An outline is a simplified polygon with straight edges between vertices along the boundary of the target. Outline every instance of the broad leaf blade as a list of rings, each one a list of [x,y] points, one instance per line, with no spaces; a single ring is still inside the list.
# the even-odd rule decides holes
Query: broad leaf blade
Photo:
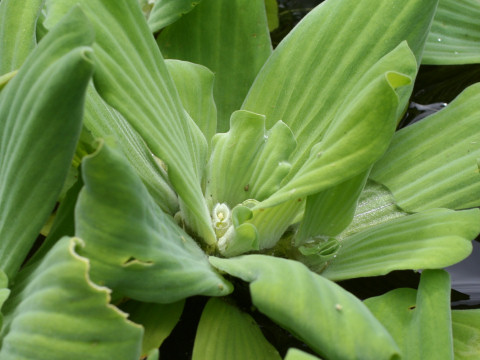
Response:
[[[114,137],[116,142],[122,150],[129,162],[135,169],[159,206],[166,212],[174,215],[178,210],[178,200],[176,195],[168,181],[167,173],[156,163],[153,156],[143,140],[120,113],[111,107],[100,97],[92,84],[87,91],[87,97],[85,106],[84,123],[87,128],[91,131],[93,136],[101,138],[105,138],[110,136]]]
[[[326,358],[339,359],[398,359],[398,349],[393,339],[359,300],[336,284],[312,272],[299,262],[262,255],[247,255],[230,259],[210,258],[210,262],[219,269],[250,283],[250,290],[253,304],[262,312],[297,336],[313,349]],[[342,342],[338,341],[337,334],[342,334]]]
[[[204,65],[215,73],[214,95],[218,110],[218,121],[217,126],[218,132],[223,132],[228,130],[230,116],[232,112],[239,109],[246,94],[261,67],[271,53],[271,47],[264,2],[247,0],[210,0],[201,2],[195,9],[178,21],[165,29],[158,38],[158,42],[165,57],[185,60]]]
[[[336,257],[322,274],[332,280],[337,280],[369,276],[384,275],[393,270],[414,269],[429,269],[446,267],[462,260],[470,254],[472,249],[471,241],[480,233],[480,211],[476,209],[463,211],[454,211],[446,209],[434,209],[407,216],[401,217],[372,227],[343,239]]]
[[[126,315],[110,304],[109,290],[92,283],[88,276],[88,260],[78,255],[75,250],[82,245],[81,239],[64,237],[49,253],[32,273],[17,283],[13,289],[12,295],[6,306],[5,312],[8,325],[2,329],[2,346],[0,352],[0,360],[16,359],[21,360],[34,359],[38,360],[85,359],[86,353],[91,360],[110,358],[130,360],[139,357],[142,333],[141,327],[127,320]]]
[[[480,205],[480,175],[478,169],[477,160],[480,156],[480,127],[478,126],[480,114],[478,106],[480,99],[480,84],[476,84],[463,91],[455,100],[442,110],[428,117],[397,132],[386,154],[375,165],[371,173],[371,178],[387,186],[391,191],[400,206],[405,209],[415,211],[438,207],[446,207],[454,209],[461,209],[475,207]]]
[[[214,75],[210,70],[203,66],[196,64],[178,60],[165,60],[166,64],[170,74],[174,82],[184,107],[203,133],[207,141],[208,146],[210,147],[211,140],[216,131],[217,115],[216,107],[213,96]]]
[[[461,64],[480,63],[480,3],[476,0],[440,0],[430,32],[428,36],[421,64],[444,65]]]
[[[470,310],[452,310],[452,322],[453,336],[455,359],[458,360],[475,360],[480,355],[480,309],[472,309]]]
[[[447,272],[440,270],[427,270],[422,273],[418,292],[413,289],[397,289],[378,297],[367,299],[365,303],[373,313],[387,328],[399,345],[406,359],[419,360],[453,359],[452,319],[450,308],[450,280]]]
[[[173,23],[192,10],[202,1],[200,0],[177,0],[173,1],[167,0],[155,0],[154,5],[151,11],[148,19],[148,23],[150,30],[154,33]]]
[[[91,49],[86,47],[93,41],[93,34],[87,20],[77,7],[48,35],[30,55],[22,68],[2,92],[0,98],[0,197],[1,201],[0,214],[0,266],[11,279],[20,266],[54,206],[70,167],[78,137],[80,133],[85,91],[93,70],[91,58]]]
[[[420,58],[425,38],[438,1],[406,1],[401,4],[391,0],[381,2],[349,0],[325,2],[307,15],[297,27],[279,45],[260,72],[243,105],[243,109],[266,115],[268,128],[281,119],[291,128],[299,145],[292,159],[293,163],[292,177],[309,157],[312,146],[320,142],[330,124],[339,116],[338,112],[348,107],[351,101],[361,99],[360,93],[376,78],[393,70],[414,78],[416,65],[411,56],[398,51],[394,52],[398,57],[386,56],[406,40],[418,63]],[[367,97],[364,109],[378,110],[384,121],[378,120],[382,128],[385,122],[395,122],[408,100],[410,87],[400,92],[399,109],[388,109],[388,105],[395,107],[396,95],[390,88],[383,95],[388,101],[377,105],[374,98]],[[356,174],[367,169],[368,165],[355,164]],[[390,139],[378,137],[385,142],[381,146],[386,146]],[[354,115],[363,114],[364,110],[358,109]],[[341,167],[340,173],[353,170]],[[348,179],[348,173],[338,183]],[[393,120],[390,110],[396,113]],[[311,193],[322,191],[316,188]],[[332,183],[324,187],[336,185]],[[283,197],[287,197],[286,190]]]
[[[206,305],[203,311],[197,330],[193,351],[192,360],[202,360],[206,359],[227,360],[259,359],[272,360],[277,360],[281,359],[277,351],[264,337],[260,329],[254,320],[247,314],[238,309],[237,307],[223,300],[211,298]]]
[[[35,35],[36,29],[36,20],[44,0],[16,1],[18,0],[4,0],[0,2],[0,40],[0,55],[0,75],[19,69],[26,59],[36,46],[36,39]]]
[[[290,348],[288,351],[284,360],[319,360],[319,358],[312,355],[304,352],[300,350],[294,348]]]
[[[215,272],[209,264],[205,255],[192,238],[175,223],[172,217],[166,214],[157,206],[136,174],[119,151],[104,144],[96,153],[84,159],[82,167],[85,186],[79,196],[75,213],[76,235],[84,239],[86,244],[80,253],[90,259],[92,279],[106,285],[122,294],[141,301],[167,303],[174,302],[193,295],[205,295],[218,296],[225,295],[231,291],[231,285]]]
[[[181,199],[180,206],[187,224],[192,228],[209,244],[214,244],[215,237],[211,227],[209,213],[204,200],[201,185],[201,180],[205,166],[198,154],[204,153],[204,149],[197,147],[198,143],[206,146],[205,139],[199,138],[200,132],[192,131],[191,120],[185,112],[165,64],[136,0],[101,1],[95,0],[71,0],[59,2],[48,0],[47,7],[52,11],[60,13],[73,3],[79,2],[95,28],[96,38],[93,46],[97,66],[94,76],[95,87],[107,103],[119,111],[142,137],[151,151],[165,163],[168,169],[168,175],[174,188]],[[50,22],[56,22],[53,14]]]

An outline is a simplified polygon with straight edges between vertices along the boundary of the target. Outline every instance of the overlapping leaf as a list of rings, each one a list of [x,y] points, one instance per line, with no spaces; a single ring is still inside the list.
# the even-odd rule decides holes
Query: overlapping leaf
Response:
[[[344,181],[366,169],[386,148],[393,133],[393,126],[406,103],[410,87],[401,90],[399,103],[394,89],[408,83],[407,78],[399,77],[397,73],[402,73],[411,78],[416,74],[416,64],[404,45],[398,46],[405,39],[419,62],[424,42],[437,1],[410,1],[402,3],[387,1],[349,1],[328,1],[308,14],[278,47],[260,72],[243,105],[243,109],[266,115],[268,128],[281,119],[291,128],[299,144],[292,159],[293,166],[289,179],[297,178],[289,183],[281,193],[264,205],[269,206],[301,193],[312,194]],[[329,127],[337,128],[338,133],[330,129],[328,138],[326,132]],[[307,166],[302,168],[303,175],[298,173],[305,161]],[[373,133],[377,134],[375,139],[366,138]],[[335,150],[328,148],[332,143],[336,145]],[[310,151],[316,143],[315,151]],[[330,156],[330,152],[340,157]]]
[[[92,132],[93,136],[101,138],[112,136],[120,147],[124,154],[141,178],[143,182],[156,202],[164,211],[173,215],[178,211],[178,200],[176,195],[168,182],[168,178],[166,173],[155,161],[152,154],[138,134],[120,113],[105,103],[95,90],[93,86],[89,86],[87,93],[85,108],[84,121],[85,126]]]
[[[295,261],[260,255],[245,255],[240,257],[228,259],[210,258],[210,262],[219,269],[250,283],[250,290],[253,304],[262,312],[297,336],[322,356],[333,359],[398,359],[398,348],[388,333],[359,300],[336,284],[312,272],[300,263]],[[341,342],[337,337],[341,333]]]
[[[185,60],[204,65],[215,73],[214,95],[218,110],[217,131],[223,132],[228,130],[230,115],[241,106],[242,102],[258,72],[271,53],[271,47],[264,2],[247,0],[210,0],[203,1],[192,11],[174,24],[164,29],[158,38],[158,42],[165,57]]]
[[[205,255],[192,238],[177,225],[171,216],[165,214],[155,203],[137,175],[119,151],[103,144],[97,152],[84,160],[82,168],[85,186],[80,194],[77,202],[75,218],[77,235],[87,243],[80,253],[91,260],[91,275],[93,280],[106,285],[122,294],[141,301],[167,303],[174,302],[195,294],[219,296],[231,292],[231,285],[215,272],[209,264]]]
[[[0,55],[0,75],[19,69],[30,53],[36,47],[36,20],[44,0],[23,1],[9,0],[4,0],[0,2],[0,40]]]
[[[480,63],[480,3],[476,0],[440,0],[430,32],[428,36],[422,61],[423,64],[447,65],[457,64]]]
[[[452,310],[452,324],[454,348],[455,360],[475,360],[480,352],[480,309],[472,309],[470,310]]]
[[[48,28],[73,3],[79,3],[93,25],[96,35],[93,47],[97,67],[94,75],[95,87],[107,103],[119,111],[140,135],[154,154],[166,164],[169,178],[180,199],[180,206],[187,224],[192,228],[210,245],[215,241],[215,236],[211,227],[209,213],[204,200],[201,185],[201,179],[205,166],[198,154],[205,154],[206,142],[200,131],[192,131],[192,121],[184,110],[164,62],[136,0],[101,1],[97,0],[70,0],[61,2],[49,0],[46,5],[49,15],[46,22]]]
[[[382,159],[376,163],[371,173],[371,178],[387,186],[392,192],[399,205],[405,209],[415,211],[437,207],[445,207],[456,209],[475,207],[480,205],[480,175],[478,169],[477,160],[480,156],[480,127],[478,126],[480,115],[478,104],[480,100],[480,83],[466,89],[451,103],[443,110],[397,132],[388,151]]]
[[[85,359],[85,355],[94,360],[112,358],[129,360],[138,358],[140,354],[142,333],[142,328],[126,319],[126,315],[110,304],[109,290],[92,283],[88,276],[88,260],[78,255],[77,250],[83,243],[80,239],[64,237],[48,254],[29,276],[16,283],[9,301],[4,305],[5,323],[1,333],[2,345],[0,351],[0,360],[26,360]]]
[[[422,273],[418,291],[404,288],[395,290],[378,297],[367,299],[365,303],[373,313],[386,327],[401,349],[405,359],[420,360],[453,359],[453,343],[450,304],[450,281],[448,273],[442,270],[427,270]]]
[[[446,267],[466,258],[471,253],[472,247],[471,242],[480,231],[480,211],[476,209],[461,211],[454,211],[446,209],[433,209],[408,216],[404,216],[372,227],[343,239],[336,257],[322,274],[332,280],[337,280],[369,276],[384,275],[393,270],[408,269],[428,269]]]
[[[219,299],[210,299],[203,311],[197,330],[193,352],[192,360],[202,360],[206,359],[227,360],[259,359],[270,360],[277,360],[281,359],[276,349],[266,340],[256,322],[247,314],[243,312],[233,305]]]
[[[160,30],[174,22],[178,20],[183,16],[195,8],[202,0],[178,0],[174,1],[164,0],[155,0],[153,7],[149,15],[148,24],[152,32],[154,33]]]
[[[90,45],[93,40],[93,33],[86,18],[77,7],[56,27],[49,34],[30,55],[17,75],[13,78],[2,92],[0,98],[0,196],[1,200],[0,217],[0,266],[11,278],[20,266],[43,225],[52,211],[70,167],[78,137],[80,133],[85,91],[93,70]]]

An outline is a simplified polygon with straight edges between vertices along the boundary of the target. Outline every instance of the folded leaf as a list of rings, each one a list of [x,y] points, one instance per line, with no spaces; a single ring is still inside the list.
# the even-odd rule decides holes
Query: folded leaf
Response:
[[[478,63],[480,62],[480,3],[475,0],[440,0],[425,47],[425,49],[422,60],[422,64],[444,65]]]
[[[442,270],[427,270],[422,273],[418,290],[404,288],[394,290],[386,294],[373,298],[367,299],[365,303],[376,317],[384,324],[401,349],[405,359],[420,360],[453,359],[452,318],[450,308],[450,279],[448,273]]]
[[[19,1],[13,0],[4,0],[0,2],[0,37],[3,41],[0,41],[0,75],[19,69],[26,59],[36,46],[36,39],[35,35],[36,27],[36,20],[43,4],[42,0]]]
[[[143,182],[156,202],[164,211],[173,215],[178,211],[178,198],[168,182],[168,177],[166,173],[155,160],[153,156],[143,140],[120,113],[108,105],[99,95],[92,84],[88,89],[85,107],[84,122],[85,126],[91,131],[93,136],[101,138],[114,137],[116,142],[122,150],[124,154],[141,178]]]
[[[298,146],[292,158],[293,164],[292,177],[309,157],[311,148],[323,139],[327,128],[333,122],[340,123],[340,115],[347,116],[346,108],[357,107],[351,114],[352,119],[343,119],[348,130],[358,123],[362,124],[363,115],[373,110],[381,118],[377,118],[380,130],[387,123],[397,121],[390,116],[399,117],[408,101],[411,85],[400,91],[400,102],[395,105],[397,94],[386,86],[385,75],[394,72],[402,73],[411,78],[415,76],[426,35],[438,1],[434,0],[422,1],[411,0],[402,2],[401,7],[397,1],[346,0],[325,2],[307,15],[275,50],[257,77],[241,109],[266,115],[268,129],[279,120],[284,121],[294,133]],[[371,83],[380,77],[384,78],[381,104],[372,92],[361,101],[364,89],[372,91]],[[358,174],[369,167],[354,164]],[[415,57],[408,53],[406,45],[398,46],[406,40]],[[382,132],[376,141],[390,142]],[[361,145],[368,145],[354,140],[356,149]],[[354,175],[345,174],[341,182]],[[341,173],[350,169],[341,167]],[[391,85],[396,89],[401,84]],[[317,156],[315,151],[310,158]]]
[[[211,140],[216,131],[217,112],[213,96],[214,75],[210,70],[203,66],[196,64],[178,60],[166,60],[165,63],[179,93],[183,106],[201,130],[205,137],[210,148]]]
[[[165,27],[178,20],[183,16],[195,8],[202,0],[177,0],[173,1],[165,0],[155,0],[154,4],[149,16],[148,20],[148,24],[152,32],[153,33],[157,32]]]
[[[27,360],[84,359],[87,353],[89,359],[105,359],[105,353],[110,358],[130,360],[139,358],[143,328],[125,319],[126,315],[110,304],[110,291],[91,282],[88,275],[88,260],[78,255],[76,251],[83,243],[80,239],[65,237],[52,249],[37,268],[27,277],[15,284],[10,299],[5,305],[5,318],[7,325],[1,330],[2,345],[0,351],[0,360]]]
[[[265,131],[265,116],[245,111],[237,111],[232,115],[230,129],[227,133],[214,135],[213,144],[213,151],[208,165],[206,197],[213,206],[218,203],[225,203],[232,208],[248,199],[263,200],[278,190],[280,183],[290,169],[290,165],[287,160],[296,145],[292,133],[284,123],[279,122],[269,131]]]
[[[480,156],[480,131],[479,122],[480,110],[478,106],[480,99],[480,84],[476,84],[463,91],[455,100],[442,110],[420,121],[397,132],[386,154],[375,165],[371,173],[371,178],[387,186],[391,191],[400,206],[405,209],[415,211],[438,207],[446,207],[454,209],[462,209],[480,206],[480,175],[478,169],[477,160]]]
[[[295,237],[295,246],[303,244],[313,237],[327,238],[339,235],[351,222],[354,216],[358,200],[366,183],[369,171],[367,171],[356,176],[340,184],[322,192],[307,197],[305,212],[301,223],[298,232]]]
[[[184,60],[203,65],[215,73],[214,94],[215,100],[218,110],[218,118],[217,127],[218,133],[228,131],[230,115],[240,108],[243,100],[260,69],[271,53],[271,47],[264,2],[247,0],[210,0],[201,2],[193,11],[162,31],[157,40],[164,57]]]
[[[452,310],[452,320],[453,336],[455,359],[458,360],[475,360],[480,353],[480,309],[472,309],[470,310]]]
[[[11,279],[22,264],[38,234],[52,211],[70,167],[78,137],[80,133],[85,91],[93,71],[91,48],[87,47],[93,40],[93,33],[85,17],[79,8],[76,8],[50,32],[30,55],[18,73],[8,84],[0,95],[0,239],[0,267]]]
[[[210,257],[210,262],[219,269],[250,283],[250,290],[253,304],[260,311],[294,334],[322,356],[331,359],[398,359],[398,348],[388,333],[359,300],[336,284],[312,272],[299,262],[290,260],[261,255],[245,255],[237,258],[225,259]],[[337,339],[341,333],[341,342]]]
[[[214,244],[215,238],[201,187],[201,177],[206,166],[197,155],[204,151],[195,145],[206,145],[205,139],[198,138],[201,132],[192,132],[191,121],[184,110],[159,50],[136,0],[101,1],[95,0],[71,0],[59,1],[47,0],[48,17],[46,22],[47,27],[56,22],[56,18],[73,4],[79,3],[94,27],[95,31],[94,55],[97,67],[94,76],[95,87],[108,104],[118,110],[141,136],[154,154],[166,164],[170,181],[180,198],[180,206],[187,224],[209,244]]]
[[[203,310],[197,330],[193,351],[192,360],[202,360],[206,359],[227,360],[260,359],[268,360],[273,359],[277,360],[281,359],[276,349],[266,340],[256,322],[247,314],[241,311],[235,306],[223,300],[211,298]]]
[[[446,209],[433,209],[419,213],[394,219],[372,227],[343,239],[337,255],[321,275],[335,281],[345,279],[388,274],[392,270],[441,268],[451,265],[464,259],[471,253],[472,249],[471,241],[480,233],[480,211],[476,209],[461,211],[454,211]]]
[[[84,239],[86,245],[81,251],[82,255],[90,258],[92,279],[136,300],[150,302],[171,303],[193,295],[203,295],[220,296],[231,292],[231,285],[213,270],[203,252],[191,237],[179,227],[172,217],[164,213],[153,200],[139,178],[119,151],[104,144],[96,153],[84,159],[82,167],[85,186],[78,197],[75,215],[76,235]]]

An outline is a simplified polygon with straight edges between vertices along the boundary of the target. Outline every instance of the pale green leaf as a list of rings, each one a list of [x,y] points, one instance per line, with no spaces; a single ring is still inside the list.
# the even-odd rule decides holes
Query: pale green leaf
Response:
[[[368,180],[365,187],[360,196],[356,210],[352,221],[348,227],[337,237],[344,238],[371,227],[408,214],[398,206],[392,194],[386,187],[371,180]]]
[[[248,94],[242,109],[266,115],[268,128],[281,119],[291,128],[297,140],[298,146],[292,158],[293,167],[290,175],[291,179],[309,158],[311,171],[324,167],[320,179],[312,174],[308,180],[292,182],[275,201],[282,201],[288,197],[288,192],[295,190],[302,184],[303,191],[312,194],[344,181],[366,169],[384,151],[393,131],[392,125],[396,122],[408,101],[411,85],[400,91],[399,101],[394,89],[407,84],[408,77],[413,78],[420,58],[425,38],[437,4],[437,0],[421,1],[411,0],[400,3],[394,0],[380,2],[365,0],[327,1],[309,13],[276,49],[260,72]],[[338,136],[343,135],[339,130],[348,131],[350,136],[341,138],[350,140],[331,153],[337,156],[342,150],[341,164],[335,164],[336,158],[331,156],[324,141],[336,141]],[[321,158],[315,158],[320,151],[311,152],[312,146],[317,144],[324,153]],[[326,169],[327,163],[337,168],[336,172]],[[332,123],[337,132],[330,128],[328,140],[326,133]],[[357,142],[356,132],[365,138]],[[362,161],[357,164],[353,159],[357,157]],[[414,56],[409,54],[408,47],[412,49]],[[349,131],[357,125],[356,131]],[[402,43],[406,39],[409,46]],[[381,132],[376,135],[377,127]],[[405,73],[407,77],[397,75]],[[268,205],[273,205],[273,198]],[[372,128],[367,131],[368,124]],[[375,147],[368,146],[377,143]]]
[[[391,191],[400,206],[405,209],[415,211],[438,207],[446,207],[454,209],[459,209],[475,207],[480,205],[480,175],[478,169],[477,160],[480,156],[480,128],[479,124],[480,112],[478,105],[480,98],[480,84],[476,84],[463,91],[455,100],[442,110],[428,117],[397,132],[386,154],[375,165],[371,173],[371,178],[387,186]]]
[[[94,27],[96,36],[93,46],[96,64],[94,79],[96,89],[109,105],[118,110],[141,136],[151,151],[167,165],[169,179],[180,198],[180,206],[186,223],[209,244],[214,244],[215,238],[201,187],[201,179],[205,166],[198,154],[204,153],[205,139],[198,138],[201,132],[192,132],[192,121],[185,112],[162,57],[139,6],[136,0],[99,1],[95,0],[66,0],[62,2],[47,0],[48,17],[46,24],[55,23],[55,16],[73,3],[79,3]],[[198,143],[203,148],[197,148]]]
[[[381,321],[393,337],[401,349],[405,359],[417,360],[432,360],[453,359],[452,318],[450,308],[450,279],[448,273],[442,270],[427,270],[422,273],[418,290],[402,288],[394,290],[378,297],[367,299],[365,303],[376,317]]]
[[[12,71],[0,76],[0,91],[3,90],[3,89],[8,83],[18,72],[18,70],[13,70],[15,71]]]
[[[329,238],[340,234],[353,220],[358,200],[366,183],[369,172],[364,172],[342,183],[317,194],[307,197],[305,212],[301,223],[298,232],[295,237],[295,246],[303,244],[313,237]]]
[[[241,360],[248,359],[277,360],[281,359],[277,351],[265,338],[253,318],[240,310],[235,306],[223,300],[214,298],[209,300],[204,309],[197,330],[193,351],[192,360],[203,360],[207,359],[224,360]]]
[[[294,348],[290,348],[288,351],[284,360],[319,360],[319,358],[313,355],[304,352],[298,349]]]
[[[0,4],[0,75],[19,69],[26,59],[36,46],[36,21],[44,0],[31,0],[27,1],[9,0],[2,0]]]
[[[148,19],[148,23],[150,30],[154,33],[173,23],[178,20],[183,16],[195,8],[202,0],[155,0]]]
[[[459,64],[480,63],[480,2],[477,0],[440,0],[430,32],[428,36],[421,64],[446,65]]]
[[[453,337],[455,360],[476,360],[480,355],[480,309],[472,309],[470,310],[452,310],[452,319]]]
[[[216,131],[217,113],[213,95],[214,74],[204,66],[184,61],[176,60],[166,60],[165,62],[176,87],[184,107],[201,130],[205,137],[209,146],[212,138]]]
[[[153,200],[139,178],[118,150],[103,144],[96,153],[84,159],[82,166],[85,188],[81,191],[77,203],[75,216],[76,234],[87,243],[80,253],[91,260],[91,275],[93,280],[106,285],[118,292],[137,300],[152,302],[168,303],[177,301],[192,295],[205,295],[220,296],[231,292],[231,285],[215,272],[208,262],[206,256],[191,237],[176,224],[172,217],[162,212]]]
[[[213,206],[218,203],[225,203],[231,208],[248,199],[263,200],[278,190],[280,183],[290,169],[290,165],[287,160],[294,149],[296,144],[291,132],[285,124],[280,121],[269,131],[265,131],[265,116],[245,111],[237,111],[232,114],[230,129],[227,133],[216,134],[213,140],[213,151],[208,165],[206,194],[207,200]]]
[[[127,320],[126,315],[110,304],[110,291],[91,282],[88,275],[88,260],[78,255],[76,251],[83,243],[81,239],[64,237],[55,246],[35,269],[26,277],[17,282],[13,288],[11,296],[5,305],[5,323],[9,326],[4,326],[1,336],[2,342],[0,353],[0,360],[54,360],[67,359],[78,360],[87,358],[94,360],[120,359],[130,360],[139,358],[141,345],[142,331],[141,327]]]
[[[163,342],[170,334],[180,318],[184,307],[184,300],[169,304],[145,303],[131,300],[120,306],[121,310],[129,314],[129,319],[137,324],[143,325],[144,333],[142,343],[142,355],[146,355],[155,349],[158,349]]]
[[[398,359],[398,349],[392,338],[361,301],[334,283],[312,272],[299,262],[275,257],[260,255],[245,255],[237,258],[225,259],[210,257],[210,262],[219,269],[250,283],[250,290],[253,304],[260,311],[299,338],[322,356],[331,359]],[[341,342],[337,337],[341,335]]]
[[[30,55],[18,73],[8,84],[0,94],[0,228],[0,266],[11,279],[22,263],[41,229],[52,211],[70,167],[78,137],[80,133],[85,91],[93,70],[93,64],[91,58],[91,48],[87,47],[93,40],[93,34],[87,20],[80,9],[76,8],[60,23],[49,34]]]
[[[341,240],[341,246],[335,259],[331,262],[322,275],[332,280],[337,280],[370,276],[384,275],[394,270],[413,269],[428,269],[445,267],[461,261],[471,253],[472,249],[471,241],[480,233],[480,211],[476,209],[461,211],[454,211],[446,209],[433,209],[419,213],[394,219],[369,228]]]
[[[271,47],[264,2],[247,0],[210,0],[203,1],[192,11],[170,26],[164,29],[157,39],[160,47],[165,57],[185,60],[195,63],[204,65],[215,73],[214,94],[218,112],[217,132],[224,132],[228,130],[230,115],[241,107],[242,102],[260,69],[270,54]]]
[[[153,156],[143,140],[120,113],[108,105],[98,94],[93,86],[88,86],[85,108],[84,121],[85,126],[91,131],[93,136],[100,138],[105,138],[110,136],[114,137],[116,142],[123,152],[129,162],[135,169],[157,204],[165,211],[173,215],[178,211],[178,200],[176,195],[168,181],[168,177],[166,173],[155,160]]]

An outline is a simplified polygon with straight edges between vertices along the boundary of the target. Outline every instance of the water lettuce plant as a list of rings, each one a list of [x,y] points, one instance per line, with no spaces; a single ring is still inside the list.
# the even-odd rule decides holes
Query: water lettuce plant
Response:
[[[463,260],[472,251],[471,241],[480,231],[480,180],[477,160],[480,156],[480,84],[469,87],[444,109],[401,130],[396,130],[408,103],[420,64],[478,63],[478,1],[426,0],[328,0],[311,11],[273,51],[269,35],[272,1],[232,0],[177,1],[97,0],[0,1],[0,359],[157,359],[160,346],[180,319],[185,299],[198,295],[211,297],[202,311],[195,338],[192,359],[387,359],[471,359],[479,357],[480,311],[450,309],[450,278],[443,268]],[[362,301],[335,281],[383,275],[395,270],[422,270],[419,289],[402,288]],[[269,342],[253,318],[253,312],[260,312],[307,345],[281,353]],[[238,290],[247,284],[253,311],[238,305]]]

